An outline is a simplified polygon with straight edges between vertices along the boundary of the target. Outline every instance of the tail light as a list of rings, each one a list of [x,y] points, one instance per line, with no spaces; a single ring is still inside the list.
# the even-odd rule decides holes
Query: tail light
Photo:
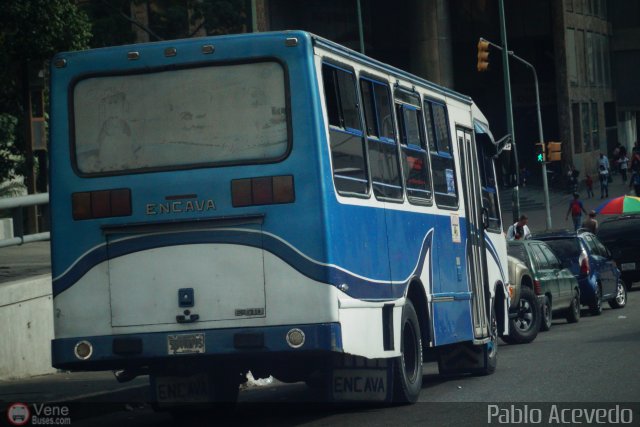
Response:
[[[74,220],[81,220],[122,216],[131,216],[131,194],[130,189],[115,189],[113,190],[107,190],[73,193],[72,196],[72,214]]]
[[[580,269],[580,274],[583,275],[588,275],[590,271],[590,267],[588,257],[584,252],[582,252],[579,259]]]
[[[231,181],[232,207],[240,207],[256,205],[260,205],[290,203],[295,200],[295,196],[293,180],[293,176],[290,175],[286,176],[279,176],[263,177],[240,179]]]
[[[534,291],[536,295],[540,295],[542,294],[542,290],[540,281],[536,280],[534,280]]]

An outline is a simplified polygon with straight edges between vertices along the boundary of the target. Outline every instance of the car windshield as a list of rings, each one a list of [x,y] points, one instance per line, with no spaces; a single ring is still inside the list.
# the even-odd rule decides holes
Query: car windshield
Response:
[[[637,230],[640,229],[640,217],[630,217],[626,218],[622,218],[609,221],[604,221],[600,224],[597,235],[600,240],[606,244],[614,243],[619,244],[625,242],[633,242],[637,241]]]
[[[527,254],[524,245],[520,244],[510,244],[507,246],[508,252],[508,254],[516,258],[525,263],[527,263]]]
[[[543,240],[550,246],[555,255],[560,259],[564,267],[569,267],[572,262],[576,262],[581,252],[581,247],[577,238],[565,238],[561,239]]]

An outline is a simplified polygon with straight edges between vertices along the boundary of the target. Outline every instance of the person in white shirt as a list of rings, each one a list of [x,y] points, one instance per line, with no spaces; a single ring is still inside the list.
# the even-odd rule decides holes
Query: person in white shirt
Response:
[[[530,231],[527,225],[528,219],[527,215],[523,214],[519,217],[519,221],[510,226],[507,232],[507,240],[513,240],[530,239],[531,235]]]
[[[622,182],[625,183],[627,182],[627,172],[629,163],[629,159],[626,154],[627,153],[623,153],[620,157],[618,161],[619,169],[622,176]]]
[[[604,166],[607,171],[608,172],[610,168],[608,157],[601,153],[600,155],[599,162],[599,166]]]

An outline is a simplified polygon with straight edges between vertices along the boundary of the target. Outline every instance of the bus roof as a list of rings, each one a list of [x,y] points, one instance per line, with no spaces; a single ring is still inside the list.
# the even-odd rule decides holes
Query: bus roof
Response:
[[[469,105],[473,103],[472,99],[468,96],[439,85],[387,64],[367,56],[337,43],[321,37],[314,34],[310,34],[315,44],[316,45],[348,57],[391,74],[394,74],[414,83],[424,86],[444,96],[448,96]]]

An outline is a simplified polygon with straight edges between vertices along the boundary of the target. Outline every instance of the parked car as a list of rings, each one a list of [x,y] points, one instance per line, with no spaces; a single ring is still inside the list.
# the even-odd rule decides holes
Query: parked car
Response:
[[[534,289],[534,283],[531,272],[523,261],[513,256],[508,256],[508,264],[510,301],[509,314],[509,335],[502,336],[503,341],[512,344],[528,343],[534,340],[537,336],[540,326],[542,314],[541,311],[541,303],[544,299],[544,295],[536,295]]]
[[[577,280],[569,269],[564,268],[549,246],[544,242],[536,240],[520,240],[508,242],[508,254],[517,258],[526,263],[532,275],[535,294],[543,295],[541,310],[542,315],[540,329],[545,331],[550,329],[553,315],[564,315],[569,323],[579,322],[580,316],[580,292]]]
[[[609,250],[617,264],[621,274],[621,278],[625,284],[627,291],[631,289],[633,282],[640,281],[640,236],[637,235],[640,231],[640,214],[632,214],[609,218],[602,221],[597,232],[597,236],[600,240]]]
[[[538,234],[534,237],[547,243],[562,262],[562,265],[570,270],[578,281],[580,286],[581,304],[589,307],[590,311],[593,315],[599,315],[602,311],[602,301],[607,301],[612,308],[623,308],[626,304],[626,288],[620,278],[620,273],[609,251],[593,233],[583,231],[577,233],[564,230],[556,232],[549,232],[542,234]]]

